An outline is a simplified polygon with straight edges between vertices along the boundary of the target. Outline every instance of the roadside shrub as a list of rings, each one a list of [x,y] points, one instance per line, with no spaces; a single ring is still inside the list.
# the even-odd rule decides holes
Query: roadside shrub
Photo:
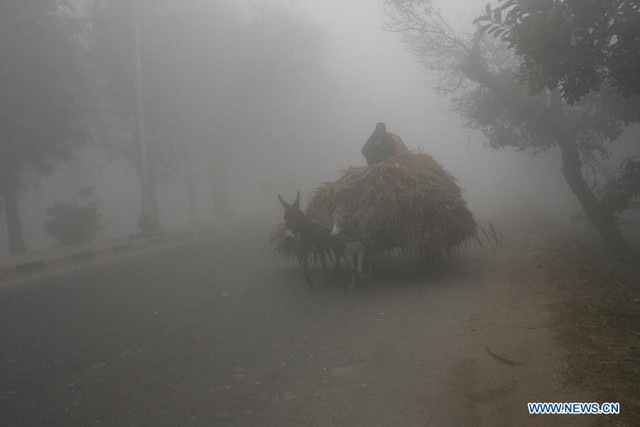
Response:
[[[93,195],[94,187],[90,186],[83,189],[78,193],[72,202],[59,202],[47,209],[47,214],[48,218],[43,225],[46,233],[57,241],[59,245],[65,246],[84,243],[92,241],[97,233],[106,226],[98,209],[98,201]]]

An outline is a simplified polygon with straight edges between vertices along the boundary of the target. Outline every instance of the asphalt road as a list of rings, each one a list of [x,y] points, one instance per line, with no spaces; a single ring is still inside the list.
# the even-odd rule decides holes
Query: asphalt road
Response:
[[[513,420],[530,421],[523,403],[551,385],[552,372],[545,370],[556,361],[540,325],[517,325],[499,338],[492,334],[500,320],[490,297],[496,291],[497,269],[487,254],[468,253],[439,271],[427,273],[411,262],[378,260],[376,281],[368,287],[351,293],[347,289],[347,273],[340,284],[323,286],[318,269],[313,271],[319,283],[309,290],[296,263],[279,261],[263,248],[264,232],[250,231],[209,241],[181,245],[101,265],[24,282],[0,289],[0,426],[8,426],[306,426],[430,426],[516,425]],[[532,347],[549,355],[549,362],[531,369]],[[519,360],[510,366],[487,354],[490,344],[492,353]],[[539,321],[538,312],[526,320],[503,313],[510,322]],[[520,313],[514,293],[506,292],[505,299]],[[518,344],[523,332],[538,334]],[[521,379],[536,376],[539,388],[531,389],[533,382]]]

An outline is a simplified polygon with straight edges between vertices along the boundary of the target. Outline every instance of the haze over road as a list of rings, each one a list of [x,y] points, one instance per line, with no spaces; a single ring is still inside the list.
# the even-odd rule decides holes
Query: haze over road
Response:
[[[177,246],[102,265],[0,288],[0,426],[60,425],[159,426],[405,426],[542,425],[573,421],[564,417],[531,419],[526,413],[526,401],[562,401],[558,354],[544,327],[546,298],[541,284],[523,282],[527,263],[494,261],[490,252],[469,251],[441,272],[425,274],[411,263],[383,261],[374,284],[351,294],[345,284],[324,286],[316,269],[317,287],[308,289],[295,262],[279,262],[264,250],[264,228],[249,229],[209,241]],[[513,361],[514,365],[503,363],[495,355]]]

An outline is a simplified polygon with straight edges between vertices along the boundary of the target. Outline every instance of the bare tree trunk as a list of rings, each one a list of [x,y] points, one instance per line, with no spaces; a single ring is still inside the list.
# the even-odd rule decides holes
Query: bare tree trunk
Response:
[[[619,257],[625,259],[635,259],[635,254],[633,250],[624,239],[616,225],[612,214],[606,210],[590,189],[582,173],[582,165],[576,143],[565,143],[560,144],[562,159],[562,172],[571,190],[578,200],[587,216],[603,238],[611,250]]]
[[[185,163],[185,174],[188,196],[190,219],[190,225],[192,229],[197,228],[199,223],[197,212],[197,203],[195,177],[193,170],[193,162],[191,148],[183,141],[181,145]]]
[[[16,187],[14,183],[5,183],[3,194],[8,237],[9,249],[11,255],[26,253],[26,249],[19,214],[17,191]]]
[[[230,218],[230,212],[227,192],[226,185],[223,179],[219,179],[218,177],[214,177],[213,181],[212,192],[213,201],[214,209],[214,219],[216,222],[225,221]]]
[[[141,214],[138,219],[138,222],[142,233],[147,234],[157,232],[161,230],[159,219],[159,212],[156,194],[155,169],[154,160],[149,155],[147,167],[142,168],[140,157],[135,159],[135,165],[140,187],[141,195]],[[146,174],[146,180],[143,174]]]
[[[214,221],[219,222],[228,220],[231,215],[228,196],[226,169],[225,169],[222,161],[214,159],[213,166],[212,193],[214,213]]]
[[[157,232],[161,230],[159,219],[159,207],[157,199],[157,174],[158,160],[157,153],[153,152],[148,157],[148,165],[146,169],[147,173],[147,179],[148,215],[150,223],[151,232]]]

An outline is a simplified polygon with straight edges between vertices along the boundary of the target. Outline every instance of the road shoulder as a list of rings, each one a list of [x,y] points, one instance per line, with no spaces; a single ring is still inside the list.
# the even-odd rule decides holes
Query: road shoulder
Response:
[[[561,341],[554,337],[553,322],[553,310],[560,296],[555,288],[546,279],[539,258],[547,249],[537,236],[523,236],[510,242],[508,247],[494,262],[495,274],[487,275],[478,301],[482,315],[472,321],[471,329],[480,331],[475,343],[476,352],[480,351],[483,356],[477,358],[474,378],[469,397],[475,408],[477,418],[480,425],[517,425],[521,426],[562,425],[590,425],[594,420],[587,416],[547,415],[529,416],[527,402],[591,402],[590,395],[580,388],[569,385],[567,381],[566,349]]]
[[[592,402],[620,402],[621,415],[598,420],[604,425],[640,426],[640,301],[638,289],[640,285],[640,272],[637,267],[618,263],[609,254],[598,239],[581,240],[556,239],[549,242],[547,251],[538,258],[543,278],[558,295],[558,302],[552,306],[551,327],[557,340],[567,349],[563,358],[566,368],[565,374],[567,383],[585,390]],[[637,247],[638,239],[632,242]]]

